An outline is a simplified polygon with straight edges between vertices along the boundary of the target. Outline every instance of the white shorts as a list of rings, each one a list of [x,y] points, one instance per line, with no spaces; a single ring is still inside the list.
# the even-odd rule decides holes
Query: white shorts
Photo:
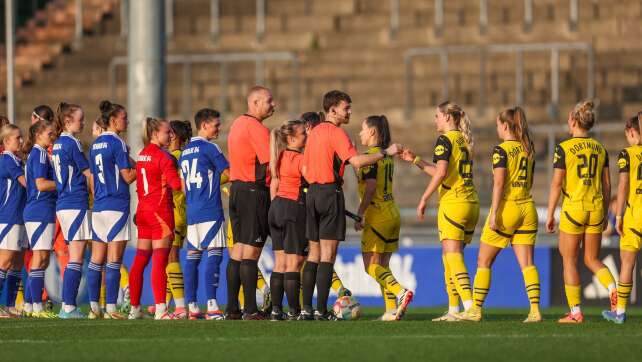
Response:
[[[4,250],[19,251],[28,247],[28,243],[25,229],[24,225],[18,224],[0,224],[0,249]]]
[[[61,227],[65,241],[68,243],[72,241],[83,241],[92,239],[91,224],[90,222],[91,218],[91,212],[87,210],[78,210],[69,209],[65,210],[60,210],[56,212],[56,215]]]
[[[226,229],[224,220],[220,220],[188,225],[187,228],[187,234],[188,250],[205,250],[211,248],[224,248],[226,245]]]
[[[29,242],[29,246],[31,250],[53,250],[54,237],[55,233],[55,223],[37,222],[25,222],[25,226]]]
[[[129,216],[129,212],[105,210],[98,212],[95,211],[91,213],[91,224],[93,232],[93,240],[102,242],[121,241],[129,241],[131,237],[130,223]]]

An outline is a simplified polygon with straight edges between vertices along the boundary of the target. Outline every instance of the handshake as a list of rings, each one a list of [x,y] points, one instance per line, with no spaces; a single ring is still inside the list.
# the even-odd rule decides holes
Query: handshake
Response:
[[[408,162],[414,162],[417,156],[408,148],[406,148],[400,144],[393,143],[385,150],[387,155],[392,156],[397,156],[401,159]]]

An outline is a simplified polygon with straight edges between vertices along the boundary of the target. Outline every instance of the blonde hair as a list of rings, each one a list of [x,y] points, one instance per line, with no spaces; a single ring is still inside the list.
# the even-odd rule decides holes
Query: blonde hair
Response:
[[[507,124],[510,131],[519,141],[522,145],[529,158],[532,158],[534,154],[534,145],[532,140],[532,136],[529,130],[524,110],[521,107],[517,106],[516,107],[507,109],[501,112],[498,116],[500,123]]]
[[[65,124],[66,120],[71,118],[76,111],[82,109],[82,107],[76,104],[71,104],[64,102],[60,102],[56,112],[55,119],[54,118],[55,124],[55,132],[58,137],[65,129]]]
[[[270,167],[271,177],[278,179],[279,177],[278,172],[280,161],[280,157],[282,153],[287,147],[288,136],[292,136],[296,134],[296,128],[300,126],[304,127],[304,121],[296,119],[284,122],[282,125],[271,130],[270,135]]]
[[[145,146],[149,145],[151,141],[152,136],[154,132],[158,131],[163,123],[168,123],[169,121],[165,119],[147,117],[143,122],[142,140]]]
[[[4,144],[4,140],[8,137],[14,132],[12,131],[20,131],[19,127],[13,124],[5,124],[7,125],[3,125],[0,129],[0,145]]]
[[[449,101],[446,101],[438,105],[439,111],[450,116],[453,120],[457,129],[461,131],[463,137],[467,144],[468,151],[472,154],[474,143],[471,126],[471,122],[468,116],[465,112],[462,107],[457,104],[453,103]]]
[[[591,100],[585,100],[577,103],[571,112],[571,118],[576,121],[578,126],[583,129],[588,131],[594,126],[596,119],[595,106],[595,102]]]

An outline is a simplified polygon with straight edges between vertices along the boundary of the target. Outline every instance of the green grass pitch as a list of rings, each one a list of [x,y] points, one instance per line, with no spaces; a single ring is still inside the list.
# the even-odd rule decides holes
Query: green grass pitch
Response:
[[[463,360],[486,361],[642,361],[642,309],[632,309],[629,314],[629,321],[624,325],[613,325],[602,320],[599,309],[587,309],[584,325],[560,325],[555,322],[564,312],[562,308],[548,309],[544,312],[545,321],[538,324],[525,325],[521,323],[525,316],[525,310],[487,310],[482,323],[434,323],[429,320],[438,315],[443,309],[409,309],[406,321],[385,323],[374,321],[380,310],[368,309],[360,321],[338,322],[203,321],[143,321],[36,320],[32,319],[0,320],[0,355],[2,361],[40,361],[63,360],[94,361],[123,361],[134,360],[167,361],[203,360],[214,361],[412,361],[458,361]]]

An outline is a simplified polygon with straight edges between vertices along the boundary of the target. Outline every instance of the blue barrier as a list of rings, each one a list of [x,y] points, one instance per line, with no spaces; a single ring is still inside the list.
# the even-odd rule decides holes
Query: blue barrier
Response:
[[[443,270],[441,258],[441,248],[434,246],[403,247],[391,257],[390,267],[401,284],[415,291],[413,306],[438,306],[447,304],[447,298],[444,287]],[[500,253],[495,262],[493,269],[491,289],[485,306],[492,307],[528,307],[528,301],[525,291],[521,272],[511,249],[507,249]],[[355,245],[343,245],[340,249],[335,268],[347,288],[349,288],[364,306],[383,306],[379,285],[365,273],[359,247]],[[541,294],[540,303],[543,308],[551,305],[551,249],[547,247],[536,247],[534,260],[539,272],[541,284]],[[47,289],[53,300],[59,301],[61,286],[54,257],[47,273]],[[273,255],[268,245],[259,263],[268,281],[274,264]],[[472,282],[476,268],[477,245],[465,249],[465,262],[470,273]],[[146,269],[142,298],[142,304],[154,304],[150,284],[151,262]],[[226,304],[226,290],[225,271],[227,260],[227,253],[221,266],[221,275],[218,296],[219,304]],[[205,305],[204,280],[204,259],[200,269],[198,302]],[[135,254],[135,248],[127,248],[124,257],[124,265],[131,266]],[[79,300],[82,304],[87,302],[86,292],[81,290]],[[180,255],[182,264],[186,255],[183,250]]]

